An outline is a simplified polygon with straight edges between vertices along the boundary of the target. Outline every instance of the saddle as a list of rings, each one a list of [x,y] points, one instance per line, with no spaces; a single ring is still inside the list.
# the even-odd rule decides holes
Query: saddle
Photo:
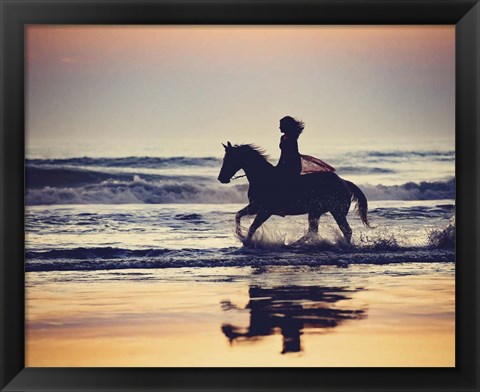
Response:
[[[305,155],[300,155],[301,159],[301,170],[300,175],[315,174],[329,172],[335,172],[335,168],[320,159],[311,156]],[[293,212],[288,210],[287,204],[284,199],[284,202],[276,210],[273,214],[283,217]]]

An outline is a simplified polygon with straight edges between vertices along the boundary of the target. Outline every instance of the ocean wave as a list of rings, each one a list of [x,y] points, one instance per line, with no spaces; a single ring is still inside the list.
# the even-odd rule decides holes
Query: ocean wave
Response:
[[[393,169],[376,167],[359,166],[337,166],[336,169],[337,173],[344,174],[392,174],[397,172]]]
[[[94,171],[78,169],[56,168],[44,168],[29,166],[27,166],[25,170],[25,176],[27,188],[33,189],[51,186],[59,188],[64,187],[80,187],[84,185],[99,183],[108,180],[132,180],[134,175],[118,173],[120,174],[98,172]]]
[[[217,166],[221,164],[221,160],[214,157],[141,157],[130,156],[132,157],[110,158],[95,158],[87,157],[56,159],[32,159],[26,160],[27,165],[47,166],[94,166],[118,168],[160,168],[169,167],[192,166]]]
[[[456,179],[451,179],[446,181],[437,181],[429,182],[425,181],[420,183],[410,182],[400,185],[392,185],[388,186],[384,185],[364,185],[360,186],[362,190],[365,194],[368,200],[428,200],[451,199],[455,199],[456,193]]]
[[[351,264],[382,264],[420,262],[455,262],[455,249],[445,248],[421,247],[415,248],[388,247],[383,248],[377,244],[375,248],[362,247],[351,249],[338,249],[334,252],[329,248],[320,249],[288,247],[279,251],[268,251],[264,249],[228,248],[217,250],[207,250],[185,249],[180,250],[158,249],[150,249],[136,250],[112,248],[80,248],[40,252],[30,251],[26,252],[26,271],[64,271],[103,270],[200,267],[233,267],[281,265],[300,265],[311,266],[332,265],[345,266]]]
[[[167,157],[130,156],[113,158],[99,157],[95,158],[89,157],[79,157],[56,159],[26,159],[26,165],[49,166],[90,166],[120,168],[158,168],[188,166],[217,166],[221,165],[221,158],[215,157],[187,157],[183,156]],[[434,150],[414,151],[416,150],[392,150],[388,151],[372,150],[370,151],[358,151],[350,155],[357,157],[384,158],[384,159],[393,158],[409,159],[412,158],[431,158],[432,160],[451,161],[455,159],[455,150],[450,150],[446,151]]]
[[[36,189],[44,187],[63,188],[76,188],[88,185],[101,183],[107,181],[133,181],[140,176],[143,180],[152,182],[155,181],[179,180],[200,182],[198,181],[211,180],[211,178],[203,176],[167,175],[136,173],[103,172],[80,168],[50,168],[31,166],[27,166],[25,170],[26,187],[30,189]]]
[[[73,187],[54,187],[48,186],[36,189],[27,189],[26,196],[26,204],[32,205],[77,204],[138,204],[193,203],[197,204],[214,203],[243,203],[247,201],[246,193],[247,185],[223,186],[214,182],[208,184],[189,178],[189,181],[167,179],[163,181],[156,179],[152,181],[135,175],[129,180],[121,180],[111,179],[95,184]]]
[[[417,151],[409,150],[411,151],[399,150],[394,150],[390,151],[375,151],[359,152],[358,154],[363,156],[367,156],[377,158],[410,158],[415,157],[439,159],[448,159],[455,160],[455,151],[452,150],[448,151],[428,150],[424,151]]]
[[[55,188],[77,188],[89,185],[98,184],[107,181],[134,181],[135,177],[151,182],[167,181],[169,180],[180,181],[195,183],[202,181],[217,182],[213,176],[185,175],[151,174],[139,172],[110,172],[94,170],[78,167],[46,167],[31,165],[27,165],[25,169],[26,186],[30,189],[37,189],[46,187]],[[383,174],[394,173],[394,170],[374,167],[373,168],[357,166],[344,166],[337,168],[339,173],[346,174]]]
[[[456,242],[456,233],[455,214],[450,220],[449,225],[443,229],[431,230],[428,236],[428,242],[431,247],[438,248],[452,249],[455,248]]]
[[[25,254],[26,259],[48,259],[52,260],[57,259],[70,259],[74,260],[95,259],[109,259],[130,258],[135,257],[139,258],[144,257],[156,257],[167,254],[172,251],[165,249],[139,249],[135,250],[109,247],[97,247],[93,248],[77,247],[79,248],[67,249],[56,249],[48,251],[39,252],[35,251],[26,251]]]
[[[446,215],[449,216],[455,212],[455,204],[438,204],[433,206],[419,206],[397,207],[383,207],[373,208],[369,210],[369,214],[374,216],[392,220],[413,220],[417,221],[422,218],[431,219],[444,218]]]
[[[59,185],[39,186],[48,182],[49,174],[41,179],[27,181],[26,201],[28,205],[81,204],[130,204],[197,203],[201,204],[236,203],[247,203],[247,194],[248,184],[244,182],[237,185],[225,185],[218,183],[215,179],[188,177],[157,176],[121,174],[115,175],[96,173],[75,172],[61,171],[62,180]],[[455,199],[455,178],[447,181],[427,182],[415,183],[411,182],[400,185],[359,185],[369,201],[376,200],[426,200]],[[87,180],[87,184],[82,183]]]

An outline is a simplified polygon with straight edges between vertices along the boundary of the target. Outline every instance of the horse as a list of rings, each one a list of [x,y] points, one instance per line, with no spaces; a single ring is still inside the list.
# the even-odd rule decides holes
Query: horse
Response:
[[[243,169],[249,183],[248,196],[249,204],[237,212],[235,217],[236,227],[236,234],[247,242],[251,241],[256,230],[268,219],[273,215],[283,216],[308,214],[308,232],[299,241],[307,241],[318,236],[319,219],[323,214],[330,212],[342,232],[347,244],[351,244],[352,230],[346,218],[352,202],[356,202],[359,216],[363,224],[367,227],[371,227],[368,218],[368,204],[365,195],[355,184],[339,177],[335,172],[331,171],[300,175],[292,181],[285,183],[279,170],[268,161],[268,156],[259,148],[251,144],[233,145],[229,141],[226,145],[222,143],[225,149],[225,157],[217,180],[226,185],[238,171]],[[240,224],[242,217],[247,215],[256,215],[246,237],[243,236]]]

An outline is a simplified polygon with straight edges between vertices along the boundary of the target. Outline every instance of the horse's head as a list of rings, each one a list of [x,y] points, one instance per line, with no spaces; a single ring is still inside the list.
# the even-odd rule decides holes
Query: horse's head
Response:
[[[229,141],[226,145],[222,143],[225,149],[225,155],[223,161],[222,167],[219,174],[218,179],[220,182],[225,184],[230,182],[231,178],[242,168],[242,157],[239,149],[237,146],[233,146]]]

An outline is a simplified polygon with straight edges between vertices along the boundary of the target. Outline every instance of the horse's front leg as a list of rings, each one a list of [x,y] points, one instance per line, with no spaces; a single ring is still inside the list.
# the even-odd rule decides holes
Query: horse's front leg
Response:
[[[240,236],[241,237],[242,236],[241,225],[241,218],[246,215],[250,215],[254,213],[253,212],[252,204],[250,204],[245,207],[237,212],[235,217],[236,227],[236,235]]]
[[[272,213],[267,211],[260,211],[256,216],[253,222],[248,231],[247,240],[251,240],[255,232],[265,221],[271,217]]]

